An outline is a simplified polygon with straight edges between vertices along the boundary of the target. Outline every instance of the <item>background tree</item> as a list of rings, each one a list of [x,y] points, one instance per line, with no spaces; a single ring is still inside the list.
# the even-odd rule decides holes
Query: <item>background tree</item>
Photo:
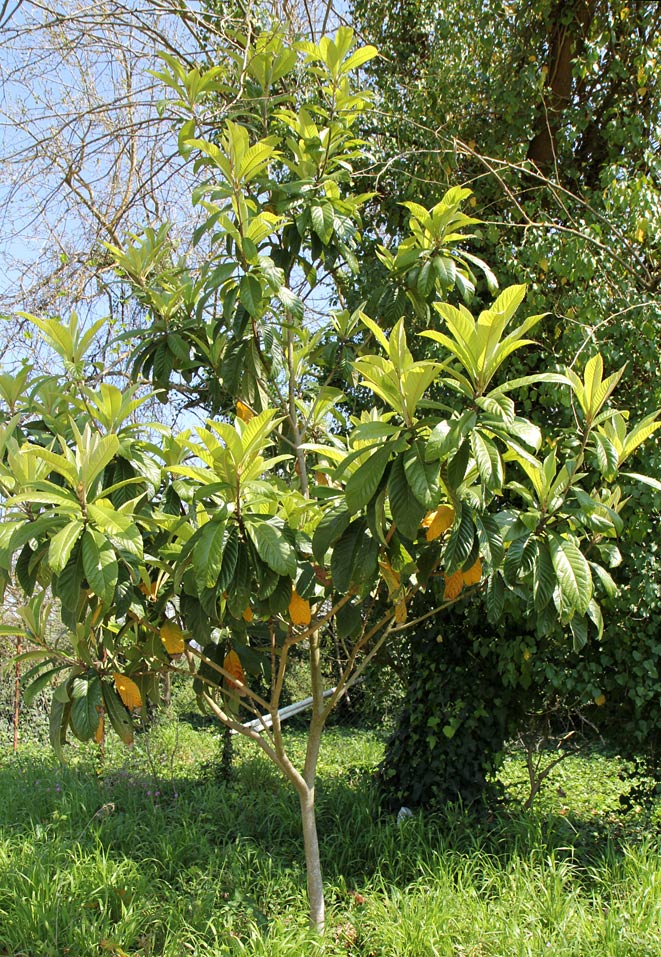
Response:
[[[374,163],[365,174],[382,201],[373,209],[376,237],[397,236],[407,217],[397,197],[434,202],[450,181],[468,183],[474,190],[475,211],[487,224],[478,230],[477,248],[506,282],[525,277],[534,308],[549,308],[554,316],[535,335],[559,365],[600,348],[615,366],[627,362],[624,379],[634,393],[641,414],[658,405],[659,251],[659,181],[655,145],[659,139],[658,4],[590,3],[539,3],[533,12],[507,4],[472,5],[409,2],[387,9],[381,3],[357,2],[352,9],[355,21],[383,55],[367,67],[378,94],[369,134],[375,147]],[[603,641],[568,656],[566,644],[534,642],[521,626],[514,660],[510,641],[502,647],[499,695],[505,698],[516,685],[524,701],[530,681],[537,690],[537,707],[579,706],[621,746],[658,750],[659,728],[652,703],[658,695],[659,646],[655,591],[658,578],[655,537],[657,502],[653,492],[630,489],[637,507],[625,530],[623,553],[612,553],[612,572],[623,588],[614,603]],[[474,715],[464,692],[453,695],[449,683],[444,706],[465,714],[464,731],[451,740],[430,735],[436,752],[420,759],[428,768],[469,746],[468,727],[485,708],[476,700]],[[376,266],[357,293],[387,325],[402,307],[415,314],[411,288],[402,288],[394,304]],[[543,387],[522,395],[523,407],[540,422],[548,416],[571,423],[572,409]],[[483,636],[469,652],[471,664],[494,692]],[[434,650],[454,668],[451,643],[463,640],[460,627]],[[529,353],[516,360],[522,373],[532,371],[541,353]],[[659,475],[658,452],[646,449],[646,468]],[[427,671],[417,659],[410,670],[415,682]],[[435,720],[432,708],[415,733],[424,741],[427,719]],[[486,768],[500,749],[481,748]],[[392,746],[402,755],[418,753],[404,744],[400,753],[396,737]],[[391,767],[393,775],[414,775],[411,769]],[[488,293],[484,281],[477,286],[477,299]],[[424,701],[425,686],[411,692]],[[635,637],[629,626],[632,616],[638,623]],[[447,798],[441,777],[435,787]],[[590,701],[606,699],[598,711]],[[437,695],[438,681],[425,692]]]

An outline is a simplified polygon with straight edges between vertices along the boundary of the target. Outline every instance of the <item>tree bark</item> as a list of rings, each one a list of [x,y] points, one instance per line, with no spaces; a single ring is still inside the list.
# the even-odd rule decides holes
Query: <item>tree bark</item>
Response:
[[[314,793],[314,787],[308,788],[303,791],[299,791],[307,876],[307,887],[310,910],[310,926],[320,934],[324,934],[325,922],[325,906],[322,875],[316,821]]]
[[[535,134],[528,147],[527,158],[536,164],[539,170],[547,175],[553,171],[557,161],[557,136],[561,126],[563,112],[570,103],[573,85],[573,65],[576,55],[580,52],[594,16],[597,0],[559,0],[553,15],[553,27],[550,39],[550,48],[545,87],[545,98],[539,109],[535,125]]]

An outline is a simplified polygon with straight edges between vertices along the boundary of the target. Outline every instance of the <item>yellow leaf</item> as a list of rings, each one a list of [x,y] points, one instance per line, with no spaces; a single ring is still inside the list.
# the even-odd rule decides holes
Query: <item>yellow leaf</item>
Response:
[[[445,533],[454,524],[455,512],[451,505],[441,505],[438,509],[427,514],[422,523],[422,527],[427,529],[426,536],[426,541],[431,541],[435,540]]]
[[[253,618],[253,612],[250,606],[243,610],[242,616],[243,620],[248,623],[252,622]]]
[[[407,619],[407,613],[406,602],[403,597],[397,604],[395,608],[395,612],[394,619],[397,624],[404,624]]]
[[[463,575],[460,569],[448,576],[444,573],[445,584],[443,596],[444,601],[451,601],[457,598],[463,589],[464,584]]]
[[[245,675],[243,667],[238,654],[232,648],[225,657],[223,663],[224,670],[230,674],[235,681],[225,678],[228,687],[232,690],[237,691],[239,695],[243,696],[247,693],[246,688],[240,686],[245,685]],[[236,683],[238,682],[242,683],[240,685]]]
[[[139,585],[139,591],[146,596],[149,600],[153,601],[157,598],[158,585],[158,581],[150,582],[150,585],[148,587],[143,581]]]
[[[401,582],[400,574],[393,569],[387,558],[379,561],[379,566],[383,574],[383,578],[387,586],[389,595],[391,596],[399,590]]]
[[[173,622],[167,621],[161,628],[159,634],[167,653],[172,656],[182,654],[185,648],[184,634],[180,627]]]
[[[254,418],[255,414],[251,408],[240,400],[237,400],[236,405],[236,413],[239,419],[245,423],[250,422],[251,419]]]
[[[120,673],[114,673],[113,677],[117,691],[124,705],[130,710],[138,708],[142,706],[142,700],[139,688],[135,682],[127,676]]]
[[[100,715],[98,725],[95,734],[94,739],[97,744],[102,744],[104,737],[104,719],[103,715]]]
[[[482,577],[482,565],[479,557],[474,564],[467,570],[462,572],[464,584],[468,586],[479,583]]]
[[[598,696],[594,698],[594,701],[597,706],[603,706],[606,701],[606,697],[603,693],[598,695]]]
[[[311,609],[308,601],[300,596],[293,590],[288,610],[291,622],[295,625],[309,625],[311,621]]]

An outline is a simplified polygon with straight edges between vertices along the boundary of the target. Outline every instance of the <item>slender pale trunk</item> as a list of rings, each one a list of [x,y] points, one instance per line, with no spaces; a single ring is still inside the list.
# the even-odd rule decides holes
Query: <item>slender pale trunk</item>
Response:
[[[325,724],[323,684],[319,643],[319,633],[315,632],[310,638],[310,656],[313,711],[310,723],[303,776],[303,785],[299,790],[307,876],[307,885],[310,909],[310,926],[323,935],[325,923],[325,906],[323,888],[323,883],[316,822],[315,799],[315,788],[317,767],[323,729]]]
[[[18,749],[19,737],[20,694],[21,690],[20,683],[21,673],[20,668],[20,664],[17,660],[15,667],[15,680],[13,710],[13,752],[16,753]],[[17,635],[16,642],[16,654],[18,657],[21,653],[21,639]]]
[[[310,911],[310,926],[319,933],[323,935],[325,924],[325,906],[321,865],[316,822],[314,787],[299,791],[307,878],[307,887]]]

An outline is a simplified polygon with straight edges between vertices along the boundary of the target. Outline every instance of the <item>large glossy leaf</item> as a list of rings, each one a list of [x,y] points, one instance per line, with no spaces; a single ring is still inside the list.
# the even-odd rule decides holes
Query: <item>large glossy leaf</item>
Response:
[[[74,679],[71,690],[71,726],[74,733],[81,741],[90,740],[94,735],[99,724],[100,710],[102,704],[101,685],[97,675],[90,676],[79,676]]]
[[[371,453],[368,457],[348,479],[345,490],[346,500],[349,510],[353,515],[368,504],[376,492],[382,479],[390,457],[390,446],[385,444]]]
[[[49,547],[49,565],[56,574],[61,572],[68,562],[73,548],[81,535],[85,526],[82,521],[74,520],[66,525],[51,539]]]
[[[351,523],[334,546],[331,562],[331,571],[334,589],[341,594],[347,592],[352,585],[359,586],[375,576],[377,570],[378,544],[369,533],[366,521],[358,518]]]
[[[411,491],[422,507],[427,511],[432,509],[438,504],[439,494],[439,470],[437,462],[426,462],[424,450],[421,444],[417,442],[404,453],[403,461],[405,477]]]
[[[132,744],[134,736],[132,722],[129,714],[113,685],[106,681],[102,681],[101,686],[102,698],[106,713],[111,725],[122,741],[128,745]]]
[[[477,464],[481,480],[487,490],[499,490],[502,486],[504,477],[502,462],[499,451],[493,443],[478,431],[474,431],[471,436],[473,455]]]
[[[556,582],[556,576],[550,553],[546,541],[537,541],[537,549],[533,566],[533,597],[535,609],[539,611],[543,609],[552,598]]]
[[[211,519],[201,530],[197,538],[193,553],[193,563],[199,586],[203,584],[210,588],[216,585],[222,565],[223,551],[226,534],[226,524],[224,520]]]
[[[267,520],[258,520],[251,516],[245,523],[249,536],[253,543],[260,558],[275,572],[279,575],[294,577],[296,573],[296,553],[294,547],[285,535],[282,527],[277,524],[275,519]]]
[[[570,617],[574,612],[581,616],[586,614],[592,595],[592,580],[589,564],[574,541],[570,539],[563,538],[554,532],[549,532],[548,537],[549,548],[558,583],[561,593],[561,611],[564,617]]]
[[[350,520],[350,513],[347,506],[343,503],[333,507],[323,516],[314,533],[312,541],[312,551],[317,562],[322,563],[328,550],[340,537],[349,524]]]
[[[88,527],[85,531],[82,540],[82,560],[85,576],[92,591],[107,605],[112,604],[118,577],[118,565],[114,550],[108,540],[100,533]]]
[[[388,493],[392,517],[402,535],[413,540],[417,537],[421,523],[425,513],[425,508],[414,496],[407,481],[404,466],[404,457],[402,453],[394,461],[391,467],[388,483]]]
[[[492,570],[499,567],[503,559],[504,551],[503,537],[499,526],[494,517],[487,513],[481,514],[475,513],[473,517],[479,539],[481,553],[491,566]]]
[[[463,566],[474,550],[476,530],[470,509],[466,504],[461,503],[460,513],[453,526],[443,556],[444,569],[449,574]]]

